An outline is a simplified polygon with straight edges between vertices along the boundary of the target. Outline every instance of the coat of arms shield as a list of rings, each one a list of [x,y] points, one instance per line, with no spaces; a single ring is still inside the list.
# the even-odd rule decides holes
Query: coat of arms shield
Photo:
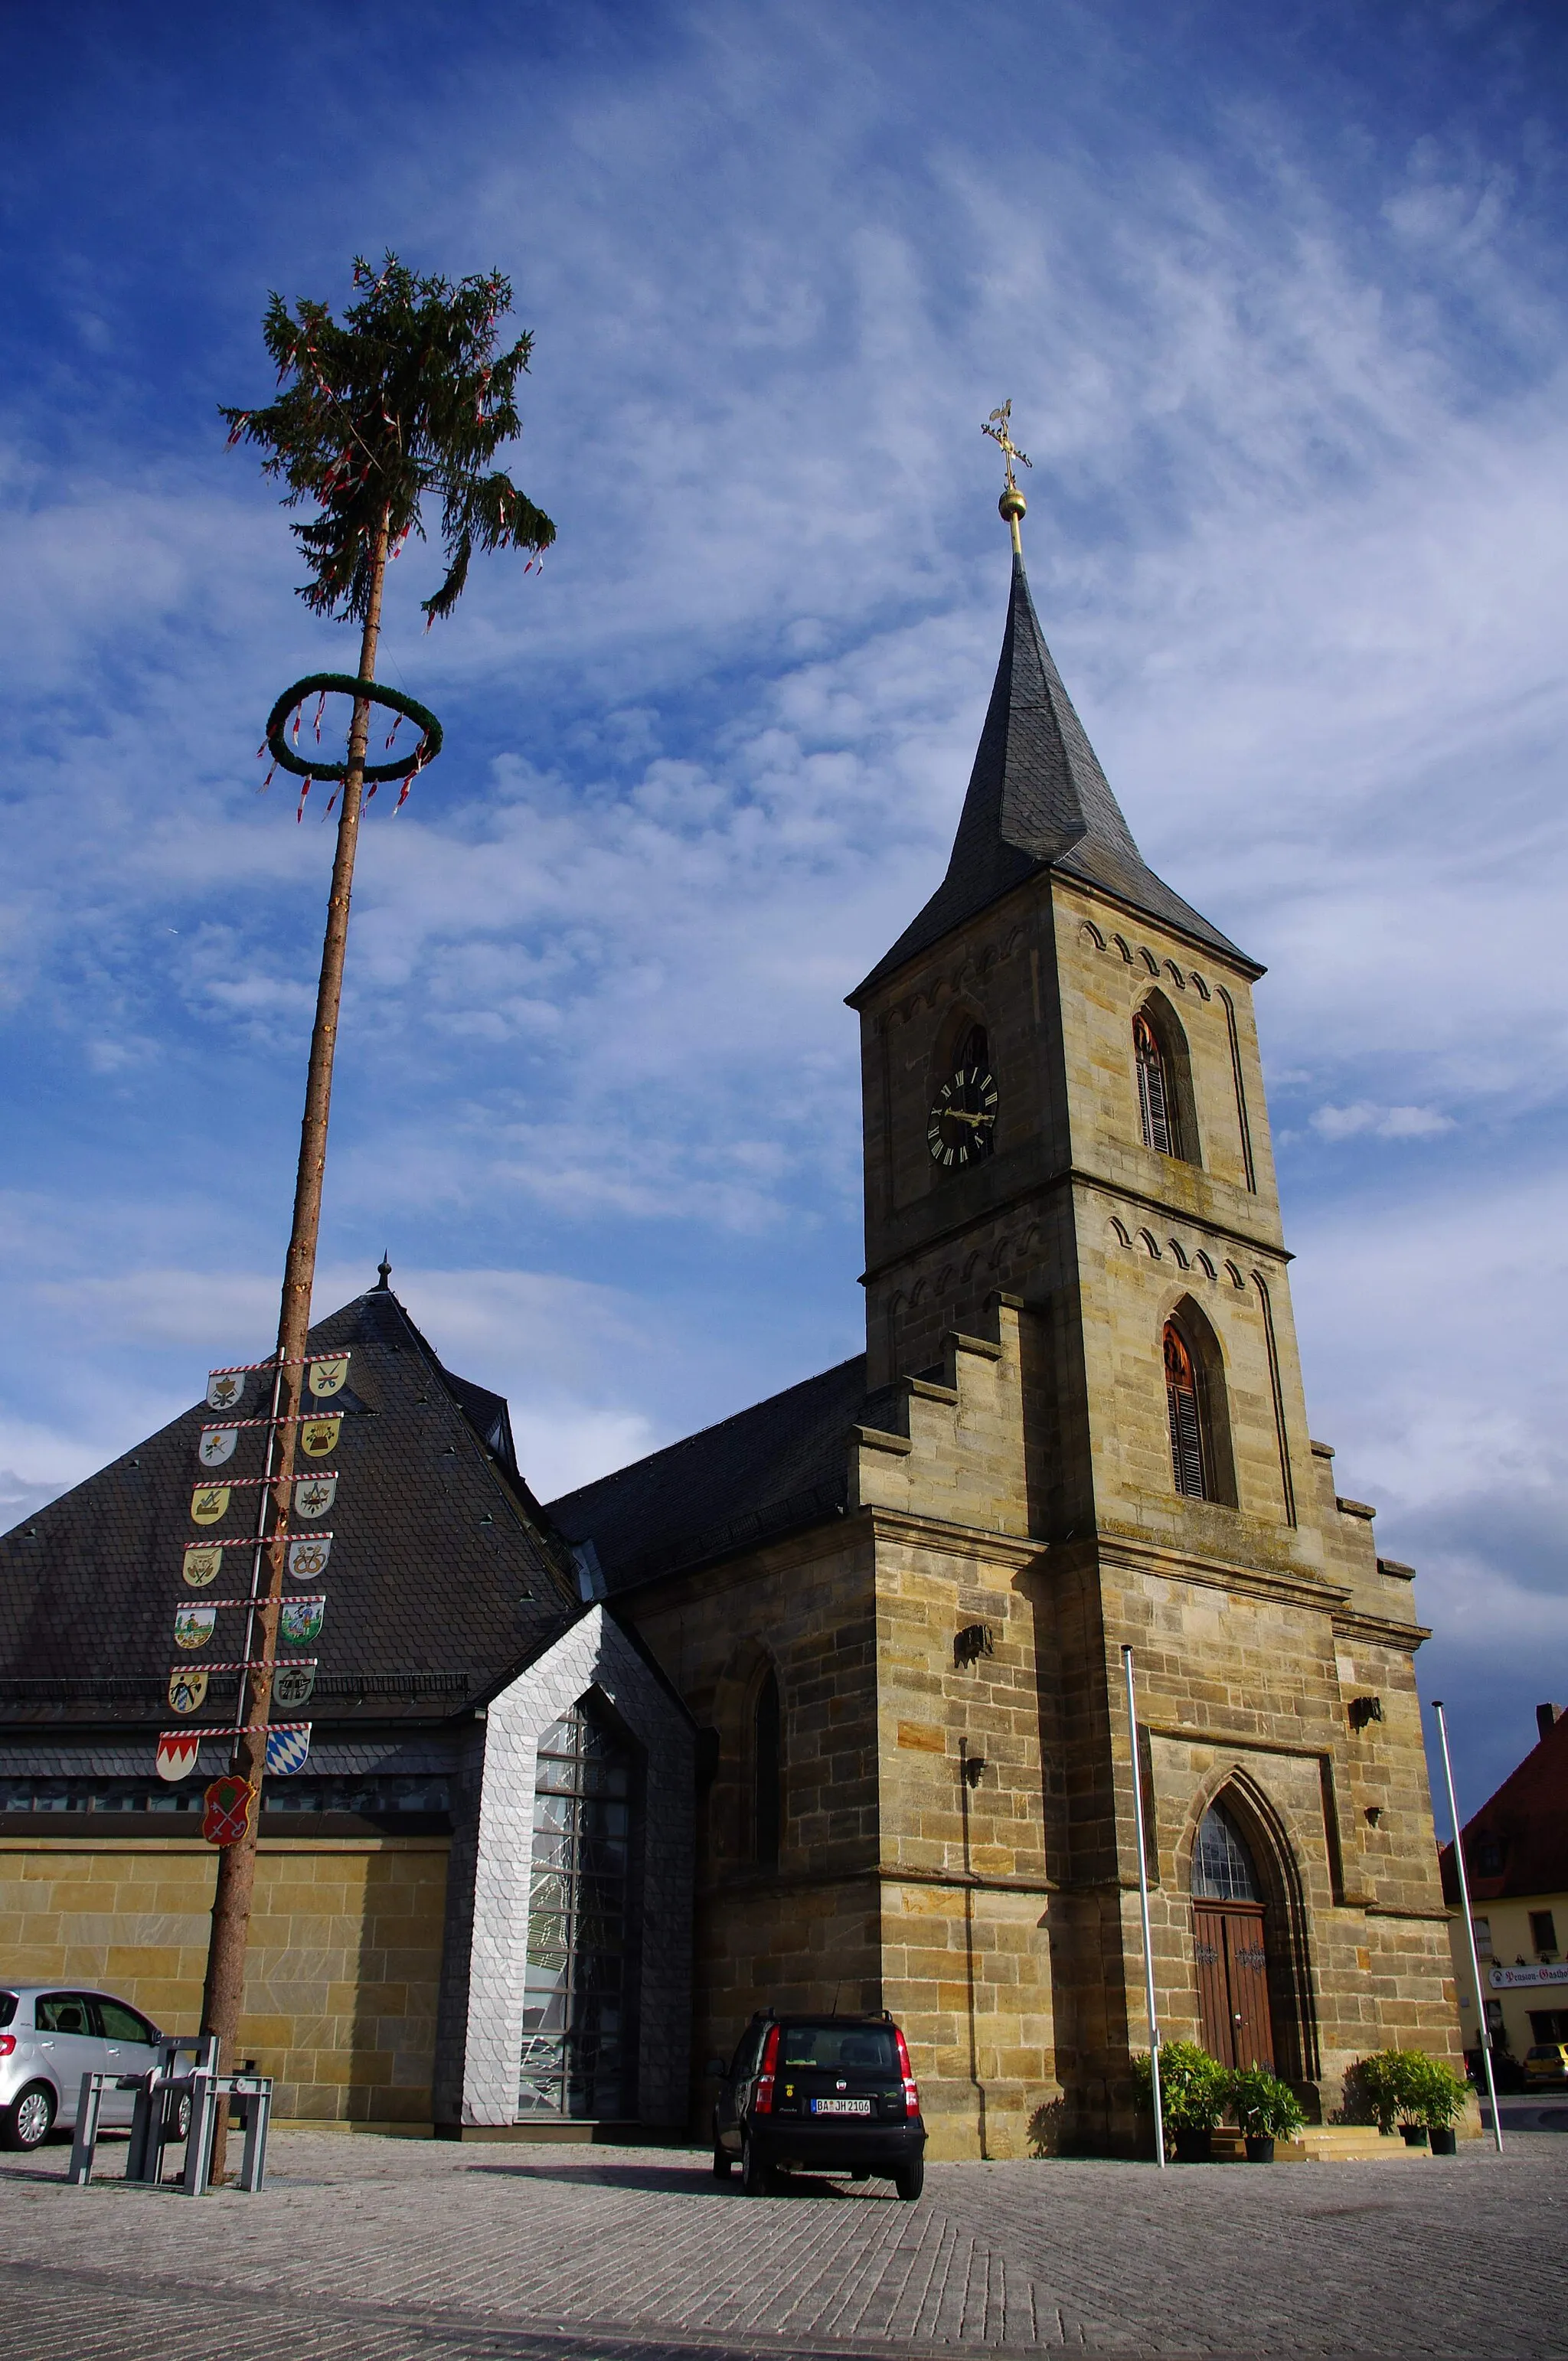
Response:
[[[199,1444],[199,1458],[203,1466],[216,1466],[225,1462],[233,1455],[237,1441],[237,1427],[209,1427],[203,1430]]]
[[[183,1779],[196,1768],[200,1743],[200,1733],[188,1731],[160,1732],[156,1750],[156,1768],[159,1778],[171,1783]]]
[[[302,1538],[293,1541],[290,1545],[287,1561],[287,1571],[290,1577],[296,1580],[314,1578],[325,1571],[334,1537],[329,1533],[317,1538]]]
[[[185,1606],[177,1609],[174,1620],[174,1634],[177,1644],[184,1649],[192,1650],[205,1645],[212,1636],[215,1624],[216,1609],[212,1606]]]
[[[234,1774],[225,1774],[212,1783],[203,1794],[203,1838],[210,1844],[220,1848],[241,1840],[247,1829],[254,1793],[250,1784]]]
[[[219,1546],[192,1544],[184,1549],[182,1563],[182,1576],[187,1585],[199,1588],[210,1585],[221,1571],[224,1554]]]
[[[296,1516],[305,1521],[313,1521],[325,1515],[330,1509],[335,1497],[336,1477],[308,1477],[297,1479],[294,1488],[294,1508]]]
[[[193,1490],[191,1512],[193,1521],[200,1524],[213,1524],[222,1520],[226,1512],[231,1496],[231,1488],[225,1485],[200,1485]]]
[[[242,1399],[245,1390],[247,1373],[240,1370],[216,1370],[210,1373],[206,1400],[209,1406],[220,1411],[235,1410]]]
[[[272,1775],[287,1774],[302,1769],[308,1756],[312,1726],[306,1723],[276,1726],[269,1731],[266,1752],[266,1772]]]
[[[313,1664],[286,1664],[280,1665],[274,1676],[271,1694],[273,1705],[283,1708],[293,1709],[303,1705],[311,1697],[315,1684],[316,1667]]]
[[[324,1400],[337,1393],[345,1384],[351,1356],[345,1353],[338,1356],[318,1357],[311,1362],[308,1375],[310,1394],[317,1400]]]
[[[301,1447],[305,1455],[318,1457],[328,1455],[336,1445],[341,1430],[341,1416],[305,1418],[300,1427]]]
[[[326,1600],[324,1595],[312,1595],[285,1600],[281,1604],[279,1627],[279,1641],[292,1645],[305,1644],[316,1638],[322,1628]]]
[[[182,1668],[177,1668],[170,1674],[167,1697],[171,1709],[186,1715],[200,1710],[206,1698],[209,1678],[208,1671]]]

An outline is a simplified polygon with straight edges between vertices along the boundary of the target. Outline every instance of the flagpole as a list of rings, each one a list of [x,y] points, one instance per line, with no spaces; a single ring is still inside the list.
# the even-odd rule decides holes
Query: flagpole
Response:
[[[1166,2166],[1159,2056],[1160,2040],[1157,2019],[1149,1905],[1143,1790],[1137,1733],[1133,1650],[1124,1644],[1122,1651],[1125,1678],[1133,1780],[1140,1908],[1142,1928],[1157,2161],[1162,2170]]]
[[[1453,1839],[1453,1850],[1479,2022],[1479,2037],[1491,2110],[1493,2136],[1497,2152],[1502,2154],[1503,2145],[1492,2055],[1492,2044],[1475,1932],[1462,1831],[1454,1787],[1443,1703],[1434,1699],[1434,1711],[1438,1728]]]

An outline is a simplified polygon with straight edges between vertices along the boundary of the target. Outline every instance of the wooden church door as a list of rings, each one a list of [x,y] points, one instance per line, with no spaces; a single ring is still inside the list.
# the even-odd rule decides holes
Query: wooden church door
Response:
[[[1228,2069],[1258,2064],[1274,2069],[1274,2050],[1268,1993],[1265,1909],[1252,1857],[1229,1814],[1217,1805],[1204,1816],[1193,1860],[1194,1951],[1202,2045]]]

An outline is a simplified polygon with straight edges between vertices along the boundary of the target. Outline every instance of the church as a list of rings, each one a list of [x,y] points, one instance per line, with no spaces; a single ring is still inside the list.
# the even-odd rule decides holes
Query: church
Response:
[[[1012,573],[999,666],[945,877],[849,1000],[861,1028],[866,1353],[552,1503],[539,1503],[516,1461],[506,1402],[448,1370],[399,1301],[389,1273],[313,1331],[313,1351],[348,1356],[333,1433],[336,1492],[307,1693],[309,1757],[266,1785],[242,2046],[279,2083],[279,2115],[495,2138],[706,2133],[710,2066],[760,2006],[889,2010],[906,2031],[936,2158],[1133,2149],[1132,2055],[1147,2045],[1132,1748],[1141,1767],[1159,2026],[1231,2062],[1269,2061],[1324,2121],[1355,2058],[1397,2044],[1457,2058],[1459,2034],[1418,1705],[1413,1570],[1376,1554],[1372,1507],[1336,1493],[1332,1448],[1310,1436],[1251,995],[1264,971],[1146,867],[1048,653],[1030,595],[1011,484]],[[215,1858],[200,1835],[200,1787],[223,1768],[236,1684],[220,1624],[182,1780],[158,1775],[188,1545],[245,1533],[241,1504],[199,1533],[191,1516],[208,1406],[199,1405],[0,1540],[0,1977],[114,1990],[180,2032],[197,2023]],[[234,1503],[259,1443],[239,1429]],[[1123,1648],[1135,1663],[1136,1738],[1127,1713]]]

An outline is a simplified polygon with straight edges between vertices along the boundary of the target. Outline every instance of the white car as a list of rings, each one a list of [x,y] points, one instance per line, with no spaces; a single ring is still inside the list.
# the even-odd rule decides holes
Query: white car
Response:
[[[157,2066],[159,2030],[138,2011],[116,1996],[94,1991],[46,1985],[0,1983],[0,2147],[23,2151],[37,2148],[54,2126],[74,2127],[82,2075],[89,2071],[123,2076],[144,2074]],[[100,2121],[105,2125],[129,2125],[137,2093],[108,2088],[104,2091]]]

